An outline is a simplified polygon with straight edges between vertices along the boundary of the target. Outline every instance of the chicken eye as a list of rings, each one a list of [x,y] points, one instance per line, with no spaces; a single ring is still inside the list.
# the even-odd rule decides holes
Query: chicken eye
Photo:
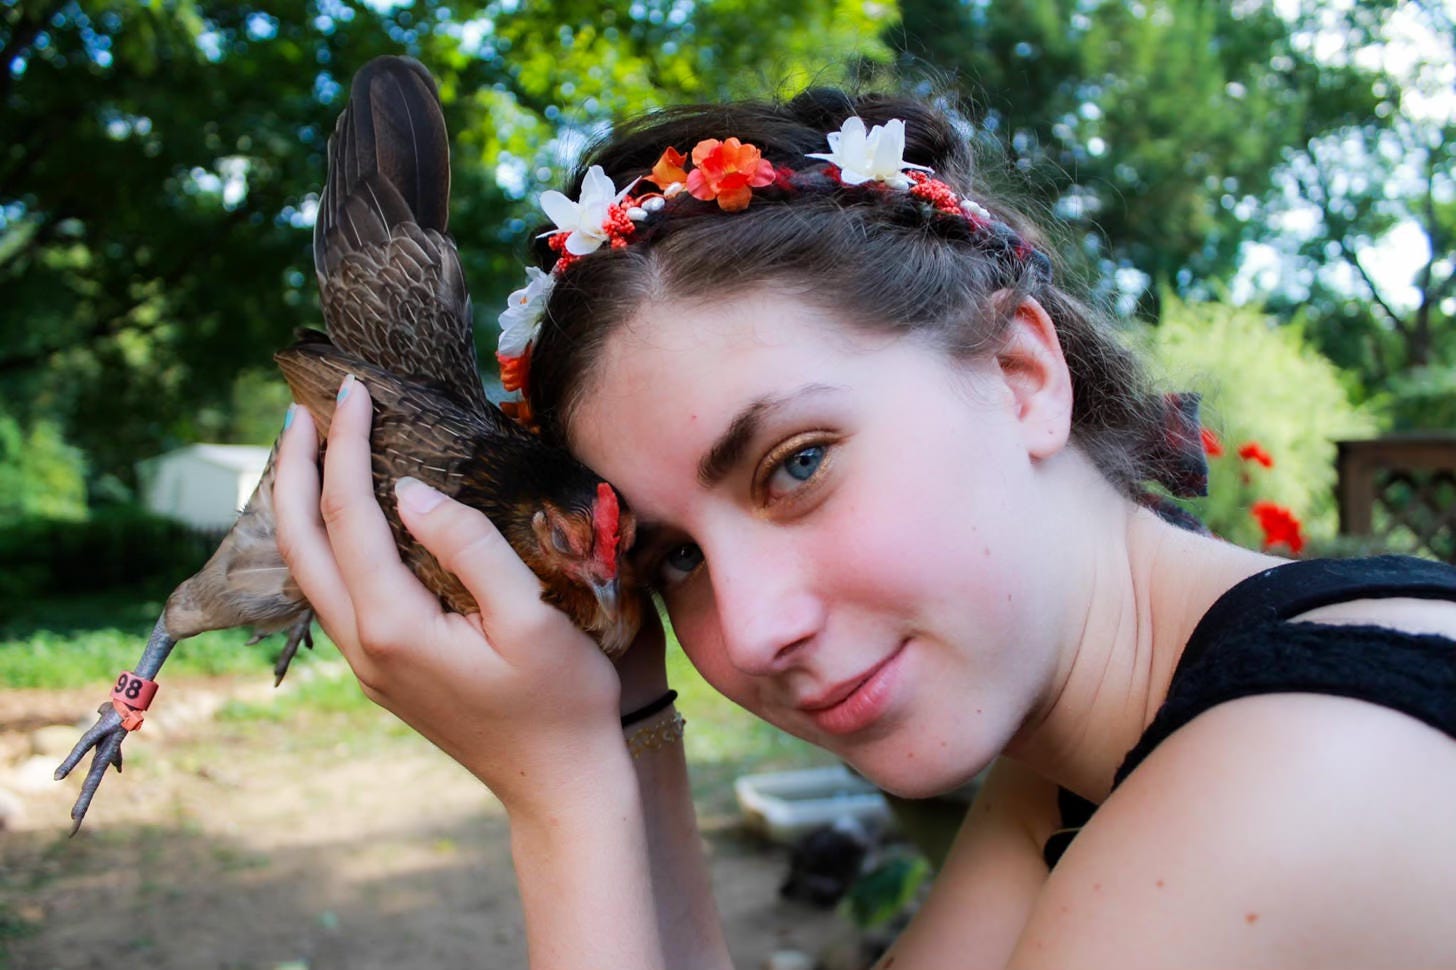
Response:
[[[782,494],[793,491],[799,485],[812,479],[824,460],[826,450],[823,445],[812,445],[797,450],[788,455],[772,472],[767,483],[769,492],[773,494]]]
[[[553,525],[551,531],[551,541],[556,551],[564,555],[572,555],[574,552],[569,538],[564,530],[559,526]]]

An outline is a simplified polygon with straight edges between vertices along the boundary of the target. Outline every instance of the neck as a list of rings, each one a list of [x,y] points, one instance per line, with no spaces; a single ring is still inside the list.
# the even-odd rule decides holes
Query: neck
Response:
[[[1063,577],[1073,577],[1064,588],[1068,591],[1061,645],[1052,682],[1007,749],[1007,754],[1027,764],[1043,776],[1095,802],[1103,800],[1110,790],[1114,773],[1166,698],[1170,681],[1185,644],[1202,615],[1234,583],[1281,561],[1213,538],[1201,536],[1163,522],[1156,515],[1130,502],[1103,481],[1073,483],[1102,508],[1088,509],[1087,499],[1068,504],[1082,521],[1107,522],[1106,528],[1074,531],[1068,522],[1066,534],[1079,536],[1065,551]]]

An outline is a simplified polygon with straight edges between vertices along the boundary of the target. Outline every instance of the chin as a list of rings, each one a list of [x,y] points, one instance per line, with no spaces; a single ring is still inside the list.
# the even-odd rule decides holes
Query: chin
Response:
[[[892,795],[906,799],[924,799],[946,794],[971,782],[989,763],[970,766],[963,764],[939,763],[914,756],[917,752],[885,752],[883,759],[871,756],[846,762],[855,770],[878,788]]]

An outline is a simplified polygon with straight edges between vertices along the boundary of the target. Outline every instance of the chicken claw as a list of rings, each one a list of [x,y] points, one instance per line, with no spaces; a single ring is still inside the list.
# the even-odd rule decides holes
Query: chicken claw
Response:
[[[314,645],[311,630],[314,613],[310,609],[289,627],[283,649],[275,663],[275,687],[280,685],[297,653],[300,643],[312,651]],[[247,642],[247,646],[258,643],[269,634],[260,633],[255,635]]]
[[[114,765],[119,773],[122,769],[121,744],[129,733],[123,725],[121,715],[108,703],[98,708],[99,717],[96,723],[86,731],[70,753],[56,770],[54,776],[57,781],[63,780],[91,749],[95,747],[95,754],[71,813],[73,824],[70,834],[74,836],[81,826],[87,811],[108,767]]]

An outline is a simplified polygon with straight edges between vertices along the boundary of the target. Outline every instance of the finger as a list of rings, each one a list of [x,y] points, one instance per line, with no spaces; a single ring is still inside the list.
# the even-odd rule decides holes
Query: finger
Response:
[[[357,619],[362,637],[382,643],[399,642],[418,636],[420,619],[442,614],[438,599],[428,592],[402,562],[392,532],[375,496],[369,435],[373,409],[367,389],[351,375],[344,381],[329,429],[321,494],[321,512],[340,575],[355,605],[362,608]]]
[[[291,573],[324,627],[341,647],[355,642],[354,608],[339,572],[320,513],[320,485],[318,465],[318,440],[314,422],[306,409],[294,405],[288,423],[279,439],[273,491],[273,502],[279,548]]]
[[[445,569],[457,576],[480,605],[483,627],[500,653],[509,656],[512,643],[532,647],[544,625],[564,621],[564,616],[541,600],[542,583],[537,576],[527,567],[494,524],[483,513],[455,501],[430,486],[410,477],[398,481],[396,489],[401,519],[415,538],[431,552]]]

